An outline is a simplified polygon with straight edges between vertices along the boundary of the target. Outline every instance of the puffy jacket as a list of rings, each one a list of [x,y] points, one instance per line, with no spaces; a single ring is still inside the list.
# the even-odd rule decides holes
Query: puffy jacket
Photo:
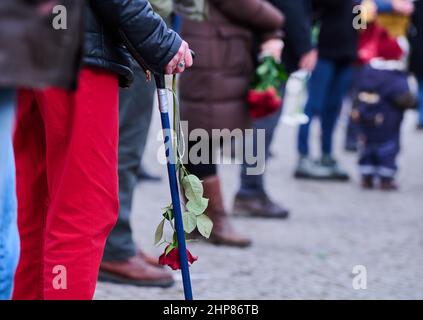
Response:
[[[358,107],[360,127],[371,141],[377,143],[382,143],[395,137],[400,128],[403,117],[404,110],[408,108],[414,108],[417,102],[417,97],[410,88],[408,80],[408,73],[401,71],[379,70],[375,69],[370,66],[365,66],[360,73],[360,80],[358,85],[357,106]]]
[[[76,77],[80,62],[82,50],[83,23],[83,0],[0,0],[0,87],[20,87],[43,88],[47,86],[56,86],[68,89],[76,87]],[[66,7],[67,19],[67,29],[54,30],[52,23],[55,16],[54,9],[58,4]]]
[[[181,46],[182,40],[177,34],[168,28],[163,20],[155,13],[147,0],[89,0],[87,5],[86,22],[85,49],[83,61],[85,65],[107,69],[119,75],[121,86],[126,87],[132,83],[134,62],[131,56],[143,67],[154,72],[162,72],[166,66],[176,54]]]
[[[206,21],[200,22],[194,19],[182,19],[181,33],[188,42],[197,55],[194,66],[182,74],[180,79],[181,119],[188,121],[190,130],[201,128],[210,132],[214,129],[230,129],[243,128],[250,125],[246,105],[246,97],[255,68],[253,53],[255,36],[265,39],[270,38],[281,38],[284,18],[281,12],[267,1],[261,0],[207,0],[208,10],[208,17]]]

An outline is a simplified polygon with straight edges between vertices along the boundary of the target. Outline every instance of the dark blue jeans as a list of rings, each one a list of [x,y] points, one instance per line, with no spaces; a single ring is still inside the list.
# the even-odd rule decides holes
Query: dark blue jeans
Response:
[[[332,143],[334,130],[341,108],[343,99],[349,88],[352,77],[352,66],[349,64],[342,64],[326,59],[320,58],[315,69],[312,74],[308,84],[309,96],[305,108],[305,114],[310,118],[310,122],[300,127],[298,139],[298,152],[306,157],[309,153],[309,136],[311,121],[314,117],[319,117],[321,124],[321,141],[322,153],[331,155],[332,151]]]
[[[12,130],[14,118],[15,92],[11,90],[0,89],[0,300],[5,300],[11,297],[14,275],[19,256],[19,238],[17,226],[17,207],[15,177],[15,166],[12,142]]]

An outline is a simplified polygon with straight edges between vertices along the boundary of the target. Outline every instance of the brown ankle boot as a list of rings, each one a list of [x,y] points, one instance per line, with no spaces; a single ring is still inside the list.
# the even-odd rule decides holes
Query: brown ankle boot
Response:
[[[203,180],[204,192],[204,197],[209,199],[209,205],[206,213],[213,222],[214,225],[212,233],[210,237],[210,241],[215,244],[245,248],[251,245],[251,240],[241,235],[235,231],[225,210],[221,191],[220,180],[218,176],[211,176]]]

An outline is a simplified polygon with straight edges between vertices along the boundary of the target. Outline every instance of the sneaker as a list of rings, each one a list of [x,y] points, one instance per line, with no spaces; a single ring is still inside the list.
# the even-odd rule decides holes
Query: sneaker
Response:
[[[324,180],[330,178],[331,173],[329,169],[320,165],[319,163],[306,156],[301,156],[298,163],[294,176],[299,179]]]
[[[350,178],[347,172],[340,166],[336,160],[329,155],[323,155],[321,159],[320,163],[322,166],[327,168],[330,172],[330,177],[327,179],[333,180],[344,181],[348,181]]]

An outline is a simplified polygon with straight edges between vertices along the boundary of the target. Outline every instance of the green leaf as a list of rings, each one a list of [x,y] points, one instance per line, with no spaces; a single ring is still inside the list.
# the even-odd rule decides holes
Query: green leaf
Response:
[[[264,75],[269,71],[269,67],[268,64],[262,63],[264,64],[260,65],[257,69],[257,73],[259,76],[263,76]]]
[[[177,247],[173,244],[171,244],[166,248],[165,255],[168,255],[172,250],[176,248]]]
[[[204,190],[201,182],[197,176],[191,174],[187,176],[185,176],[182,180],[182,185],[186,196],[188,200],[196,201],[197,200],[202,201],[199,199],[202,199]]]
[[[173,207],[171,206],[167,206],[169,207],[165,208],[165,213],[164,211],[163,216],[166,220],[171,221],[174,219]]]
[[[195,229],[197,225],[197,220],[196,215],[192,212],[185,212],[183,215],[183,217],[184,231],[189,234],[193,232]]]
[[[199,200],[191,200],[187,202],[186,207],[188,211],[193,213],[196,215],[200,215],[204,213],[208,206],[209,200],[210,199],[202,198]]]
[[[164,227],[165,219],[163,219],[158,226],[155,233],[155,245],[157,245],[161,240],[163,236]]]
[[[203,214],[199,216],[197,216],[197,226],[198,230],[202,236],[203,235],[205,238],[209,238],[211,234],[213,226],[213,223],[208,216],[207,216]]]

